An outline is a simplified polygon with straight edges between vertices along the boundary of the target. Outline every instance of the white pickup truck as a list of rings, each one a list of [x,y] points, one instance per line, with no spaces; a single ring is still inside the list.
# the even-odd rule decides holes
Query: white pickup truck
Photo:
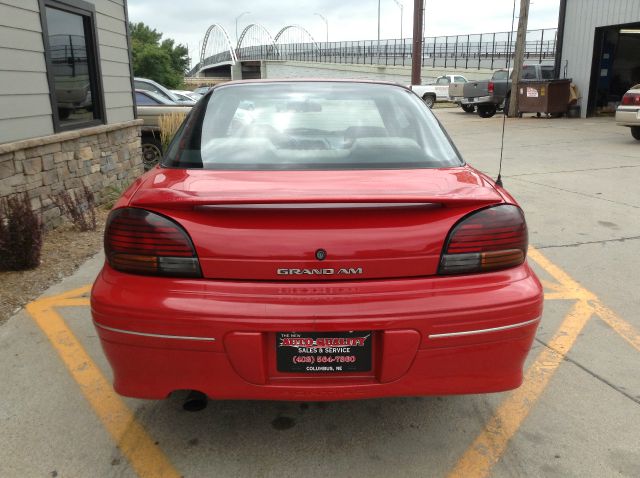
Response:
[[[435,82],[424,85],[411,85],[410,87],[417,95],[421,97],[430,108],[438,101],[443,101],[450,102],[455,100],[449,95],[449,86],[452,84],[462,84],[467,83],[468,80],[463,76],[459,75],[444,75],[435,79]]]

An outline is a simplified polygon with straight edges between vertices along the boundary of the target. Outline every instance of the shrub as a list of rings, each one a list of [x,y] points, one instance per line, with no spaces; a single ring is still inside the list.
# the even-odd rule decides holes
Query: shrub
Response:
[[[166,152],[169,144],[177,131],[186,117],[186,113],[181,113],[175,112],[159,116],[158,122],[160,129],[160,137],[162,145],[162,150]]]
[[[103,190],[101,194],[101,200],[102,208],[108,211],[111,210],[126,188],[112,185],[110,185]]]
[[[40,263],[43,235],[43,225],[40,217],[32,210],[30,201],[26,193],[0,199],[0,270],[22,270],[36,268]]]
[[[92,191],[84,184],[81,190],[77,190],[73,196],[67,190],[63,191],[56,196],[52,197],[52,201],[61,211],[64,215],[68,217],[79,231],[83,231],[95,230],[97,226],[96,219],[96,208],[95,197]]]

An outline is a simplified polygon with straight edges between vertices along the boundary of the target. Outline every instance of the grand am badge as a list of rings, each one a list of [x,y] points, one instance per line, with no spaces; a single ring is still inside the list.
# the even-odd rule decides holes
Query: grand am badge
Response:
[[[362,266],[357,268],[342,268],[338,269],[330,268],[326,268],[318,269],[314,268],[310,269],[288,268],[277,268],[277,275],[298,275],[321,276],[344,275],[359,275],[363,274],[363,270]]]

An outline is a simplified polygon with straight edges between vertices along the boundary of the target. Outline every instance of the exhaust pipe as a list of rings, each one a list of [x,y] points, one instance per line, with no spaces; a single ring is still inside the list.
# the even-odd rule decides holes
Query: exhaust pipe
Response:
[[[183,404],[183,410],[190,412],[197,412],[202,410],[207,407],[208,399],[206,395],[200,391],[192,390],[189,394],[185,400]]]

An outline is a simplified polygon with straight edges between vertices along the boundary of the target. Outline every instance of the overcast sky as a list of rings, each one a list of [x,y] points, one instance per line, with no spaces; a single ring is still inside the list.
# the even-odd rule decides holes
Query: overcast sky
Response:
[[[219,22],[226,30],[234,42],[236,17],[246,11],[250,11],[238,21],[239,34],[249,23],[259,23],[265,26],[273,36],[284,26],[294,24],[304,26],[318,42],[326,38],[325,23],[313,13],[320,13],[329,20],[329,41],[376,39],[378,0],[256,0],[128,0],[130,21],[142,22],[163,33],[165,38],[172,38],[192,49],[197,49],[209,25]],[[452,0],[425,0],[425,36],[479,33],[510,30],[513,0]],[[532,0],[528,29],[557,28],[559,0]],[[381,0],[381,38],[400,38],[400,9],[393,0]],[[413,0],[397,0],[404,4],[403,37],[411,37],[412,24]]]

